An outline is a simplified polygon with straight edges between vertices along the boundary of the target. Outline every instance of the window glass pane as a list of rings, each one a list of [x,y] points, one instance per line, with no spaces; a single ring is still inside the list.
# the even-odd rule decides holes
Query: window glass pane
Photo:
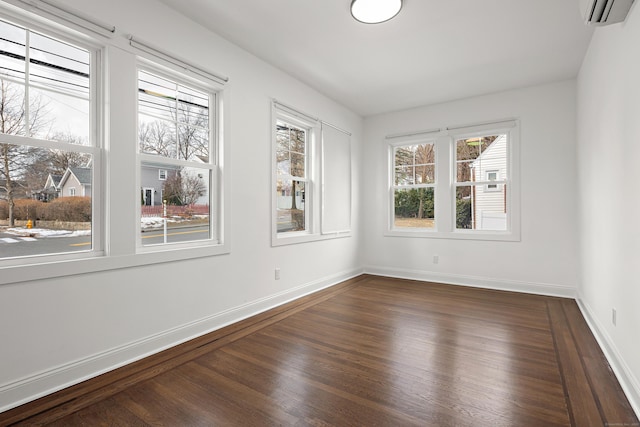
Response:
[[[30,93],[30,108],[29,115],[31,136],[42,139],[55,140],[63,142],[73,141],[83,145],[89,145],[89,128],[90,104],[88,99],[83,99],[54,92],[31,88]]]
[[[421,166],[416,166],[415,171],[415,184],[428,184],[435,183],[435,165],[419,165]]]
[[[208,129],[197,128],[191,126],[179,125],[178,129],[179,143],[178,148],[179,152],[178,159],[207,163],[209,163],[209,134]]]
[[[456,188],[456,229],[463,229],[502,231],[507,230],[507,209],[506,186],[502,184],[499,189],[488,190],[482,185],[469,185]]]
[[[487,169],[500,169],[506,174],[506,135],[502,135],[496,135],[480,136],[462,139],[456,141],[456,182],[475,182],[485,180]]]
[[[24,106],[25,100],[25,87],[19,84],[0,76],[0,133],[24,136],[26,132],[27,125],[25,117],[25,110]]]
[[[170,158],[177,158],[177,141],[176,128],[173,122],[158,119],[146,115],[140,114],[138,119],[139,129],[139,140],[140,152],[148,154],[154,154]]]
[[[278,179],[276,185],[276,195],[277,233],[284,232],[301,231],[305,230],[305,182],[293,180]]]
[[[277,147],[277,151],[289,151],[304,155],[306,150],[306,130],[297,127],[282,121],[277,121],[276,137]]]
[[[428,188],[396,189],[394,193],[394,226],[402,228],[425,228],[430,229],[435,227],[434,214],[434,189],[430,187]]]
[[[301,154],[293,152],[291,154],[291,175],[297,177],[305,177],[305,158],[304,154]]]
[[[4,258],[63,253],[91,250],[92,208],[91,198],[92,178],[92,157],[84,153],[4,144],[0,144],[0,159],[9,158],[14,159],[9,169],[5,170],[4,162],[0,160],[0,181],[3,188],[0,192],[0,223],[3,227],[0,232],[0,258]],[[13,208],[7,196],[9,191],[13,194]]]
[[[395,185],[411,185],[415,184],[415,179],[414,181],[415,173],[415,168],[412,166],[400,166],[396,167],[395,176]]]
[[[209,204],[209,197],[211,178],[211,170],[194,167],[171,167],[143,162],[141,166],[141,186],[140,193],[142,244],[146,246],[169,243],[175,243],[210,239],[211,235],[211,208]],[[161,173],[165,176],[164,180],[160,179]]]
[[[25,70],[26,34],[26,30],[0,20],[0,74],[4,77],[8,78],[12,80],[24,83],[25,75]]]

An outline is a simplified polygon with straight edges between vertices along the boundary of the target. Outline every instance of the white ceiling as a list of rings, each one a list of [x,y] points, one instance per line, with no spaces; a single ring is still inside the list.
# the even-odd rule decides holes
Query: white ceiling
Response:
[[[405,0],[403,9],[397,17],[385,23],[373,25],[360,24],[349,13],[350,0],[160,0],[164,3],[243,48],[304,82],[363,116],[381,113],[575,77],[579,69],[593,30],[582,22],[577,0]]]

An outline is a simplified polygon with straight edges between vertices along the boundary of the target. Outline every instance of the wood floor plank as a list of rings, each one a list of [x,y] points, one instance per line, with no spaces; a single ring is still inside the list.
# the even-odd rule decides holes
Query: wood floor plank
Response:
[[[0,424],[69,426],[130,425],[232,425],[338,426],[347,425],[388,426],[589,426],[638,422],[573,300],[363,275],[355,280],[286,305],[154,357],[137,367],[120,371],[53,397],[47,410],[45,403],[27,405],[21,416],[19,408],[0,420]]]

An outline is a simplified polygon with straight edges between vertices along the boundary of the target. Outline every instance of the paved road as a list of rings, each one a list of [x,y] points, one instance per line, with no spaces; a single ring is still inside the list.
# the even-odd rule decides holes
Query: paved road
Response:
[[[38,238],[32,237],[17,236],[13,234],[4,233],[0,232],[0,258],[47,254],[83,251],[91,250],[91,236],[61,237]]]
[[[47,254],[55,254],[71,252],[86,251],[91,250],[91,236],[59,237],[49,237],[45,238],[18,236],[12,234],[0,232],[0,259],[6,258]],[[167,232],[167,242],[171,243],[187,241],[208,239],[209,235],[209,227],[205,225],[191,227],[169,228]],[[162,229],[159,230],[147,231],[141,233],[142,242],[145,246],[149,245],[162,244],[164,241],[164,234]]]

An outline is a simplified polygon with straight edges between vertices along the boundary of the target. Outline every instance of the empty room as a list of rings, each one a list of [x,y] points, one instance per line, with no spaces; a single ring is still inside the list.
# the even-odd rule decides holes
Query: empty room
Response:
[[[640,151],[640,11],[633,0],[459,0],[234,0],[1,0],[0,5],[0,425],[203,426],[640,426],[640,288],[637,277],[640,236],[634,229],[640,210],[634,172]]]

